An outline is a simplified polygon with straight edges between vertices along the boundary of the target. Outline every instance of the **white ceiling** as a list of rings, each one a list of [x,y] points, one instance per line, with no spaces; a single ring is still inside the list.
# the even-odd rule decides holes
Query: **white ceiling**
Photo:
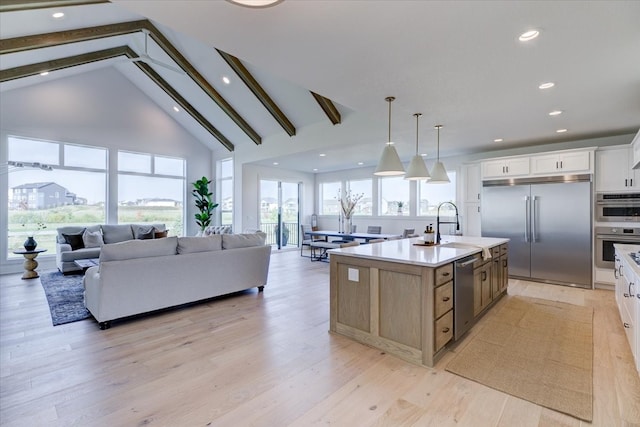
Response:
[[[250,9],[222,1],[182,1],[112,0],[116,3],[62,8],[68,14],[62,21],[52,22],[49,9],[0,13],[0,34],[2,38],[146,18],[159,25],[162,32],[263,137],[263,164],[279,161],[279,167],[308,171],[317,166],[318,152],[327,151],[322,171],[354,167],[357,161],[375,165],[387,137],[387,96],[394,96],[392,136],[404,161],[409,161],[415,145],[415,112],[423,113],[420,123],[420,149],[435,157],[435,123],[442,123],[441,156],[632,133],[640,128],[640,2],[616,1],[517,1],[385,1],[285,0],[272,8]],[[267,159],[270,140],[281,138],[285,133],[237,78],[229,87],[220,83],[221,75],[234,75],[215,51],[213,46],[240,58],[299,130],[291,143],[303,145],[304,129],[326,126],[332,141],[319,141],[310,155],[301,152]],[[252,141],[189,81],[168,71],[157,69],[238,147],[251,147]],[[312,90],[340,104],[344,124],[333,127],[306,90]],[[533,28],[540,30],[541,36],[527,44],[517,41],[518,34]],[[191,130],[209,146],[220,147],[200,130]],[[141,36],[128,36],[130,46],[140,52]],[[555,81],[556,87],[542,92],[537,86],[544,81]],[[0,68],[9,68],[9,58],[0,57]],[[11,65],[32,60],[13,56]],[[564,110],[560,116],[551,117],[547,114],[554,109]],[[562,127],[569,130],[562,135],[554,132]],[[198,126],[185,120],[183,127]]]

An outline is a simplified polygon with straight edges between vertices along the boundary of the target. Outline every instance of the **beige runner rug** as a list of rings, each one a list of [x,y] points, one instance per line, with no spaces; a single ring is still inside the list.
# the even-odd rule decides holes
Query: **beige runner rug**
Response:
[[[516,296],[508,296],[504,304],[494,308],[495,312],[487,314],[482,328],[450,362],[446,370],[495,389],[586,421],[592,421],[593,397],[593,308],[539,299]]]

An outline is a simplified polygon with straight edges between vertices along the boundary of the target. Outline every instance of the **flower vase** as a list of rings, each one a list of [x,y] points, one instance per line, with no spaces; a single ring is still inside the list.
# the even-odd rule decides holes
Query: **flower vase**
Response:
[[[37,245],[37,243],[33,237],[34,236],[28,236],[26,240],[23,245],[26,251],[33,251],[36,249]]]
[[[352,232],[352,218],[350,217],[345,217],[344,224],[344,232],[347,234],[351,234]]]

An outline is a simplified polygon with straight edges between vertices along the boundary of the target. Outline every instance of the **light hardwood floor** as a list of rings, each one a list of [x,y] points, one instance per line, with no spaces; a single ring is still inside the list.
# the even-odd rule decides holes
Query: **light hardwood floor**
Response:
[[[263,294],[253,290],[229,297],[114,324],[110,330],[101,331],[92,319],[53,328],[40,280],[22,281],[20,275],[0,276],[0,425],[5,426],[305,426],[315,424],[346,426],[574,426],[589,424],[445,372],[444,368],[456,350],[448,353],[433,369],[417,366],[328,332],[329,264],[311,262],[297,252],[273,253],[269,279]],[[594,426],[640,426],[640,383],[615,305],[613,291],[593,291],[511,280],[508,293],[550,299],[594,307]],[[483,327],[482,321],[470,332],[470,336]]]

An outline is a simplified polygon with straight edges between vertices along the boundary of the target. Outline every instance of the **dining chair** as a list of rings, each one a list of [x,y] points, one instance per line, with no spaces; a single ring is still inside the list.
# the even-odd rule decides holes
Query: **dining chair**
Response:
[[[312,236],[305,231],[306,230],[311,230],[311,226],[309,225],[300,224],[300,234],[302,241],[301,239],[300,250],[300,255],[303,256],[303,250],[305,246],[309,247],[310,251],[311,249],[311,242],[313,241]],[[310,253],[309,258],[311,255]]]
[[[370,234],[381,234],[381,226],[368,226],[367,229],[367,233]]]
[[[403,232],[403,233],[402,237],[405,238],[413,237],[417,237],[417,234],[415,234],[415,229],[407,229],[405,228]]]

